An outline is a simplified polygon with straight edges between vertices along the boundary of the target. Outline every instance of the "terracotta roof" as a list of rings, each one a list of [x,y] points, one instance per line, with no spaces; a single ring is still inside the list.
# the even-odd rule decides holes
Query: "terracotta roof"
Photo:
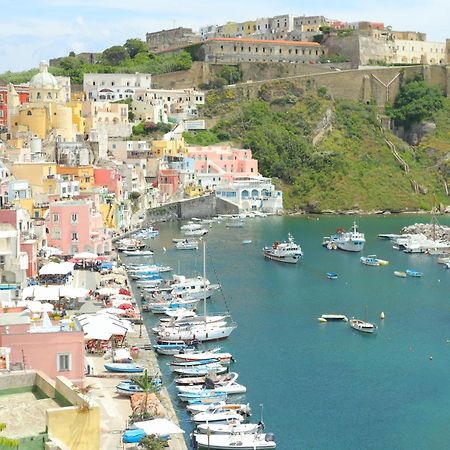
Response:
[[[320,44],[315,42],[299,41],[275,40],[269,40],[246,38],[228,38],[222,37],[224,38],[210,38],[205,42],[212,41],[224,41],[240,43],[267,44],[282,45],[299,46],[303,46],[320,47]]]

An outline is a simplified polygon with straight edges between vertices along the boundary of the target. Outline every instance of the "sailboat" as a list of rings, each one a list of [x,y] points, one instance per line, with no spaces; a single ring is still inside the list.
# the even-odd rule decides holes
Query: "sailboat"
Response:
[[[206,302],[207,293],[206,290],[206,284],[204,281],[203,286],[204,321],[199,320],[197,323],[183,326],[166,328],[158,332],[158,337],[163,339],[166,341],[179,340],[196,340],[202,342],[227,338],[237,326],[234,322],[230,324],[224,321],[214,322],[208,321]],[[204,241],[203,246],[203,280],[206,280],[206,244]]]
[[[355,319],[353,316],[353,318],[349,320],[349,323],[350,327],[358,331],[369,334],[373,334],[376,331],[377,327],[376,325],[371,323],[367,321],[367,305],[366,307],[365,320]]]

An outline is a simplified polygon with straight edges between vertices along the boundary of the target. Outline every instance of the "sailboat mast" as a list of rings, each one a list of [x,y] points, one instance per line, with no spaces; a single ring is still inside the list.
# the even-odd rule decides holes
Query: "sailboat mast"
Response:
[[[203,245],[203,287],[204,299],[203,297],[204,305],[204,319],[206,323],[206,313],[207,315],[206,306],[206,244],[204,240]]]

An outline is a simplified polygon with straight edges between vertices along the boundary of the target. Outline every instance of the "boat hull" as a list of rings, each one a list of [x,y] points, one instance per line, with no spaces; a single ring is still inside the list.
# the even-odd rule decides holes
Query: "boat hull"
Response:
[[[275,261],[284,263],[295,264],[299,261],[300,257],[300,256],[295,255],[289,256],[280,256],[274,255],[265,251],[264,250],[264,255],[267,259]]]

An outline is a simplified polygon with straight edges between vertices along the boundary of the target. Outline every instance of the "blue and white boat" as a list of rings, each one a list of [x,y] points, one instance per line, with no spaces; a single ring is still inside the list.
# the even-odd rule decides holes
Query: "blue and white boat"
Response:
[[[376,267],[380,266],[380,262],[379,261],[376,257],[370,255],[366,257],[364,257],[364,256],[360,258],[361,262],[366,265],[368,266],[372,266]]]
[[[129,373],[139,373],[144,371],[144,368],[134,363],[106,363],[108,364],[104,364],[105,369],[110,372]]]
[[[228,396],[226,392],[216,391],[201,391],[197,392],[187,392],[178,394],[179,399],[184,402],[188,402],[191,400],[201,400],[206,399],[216,402],[225,401]]]
[[[158,353],[162,355],[174,355],[178,354],[182,352],[187,353],[194,351],[197,347],[197,343],[187,343],[184,341],[174,341],[169,342],[159,341],[158,343],[153,345],[153,347],[156,351]]]
[[[181,367],[193,367],[202,366],[206,364],[218,363],[220,362],[219,358],[209,358],[209,359],[190,361],[186,361],[174,360],[170,365],[171,369],[173,370],[174,368]]]
[[[407,276],[414,277],[422,277],[423,273],[421,272],[409,269],[408,269],[404,272],[406,272]]]
[[[336,280],[338,278],[338,274],[334,272],[327,272],[326,275],[328,279]]]
[[[136,393],[140,393],[144,392],[141,387],[131,380],[124,380],[116,386],[116,392],[121,395],[130,396]],[[161,388],[161,381],[158,377],[152,380],[153,387],[158,390]]]
[[[204,376],[210,373],[220,374],[225,373],[228,369],[224,366],[219,363],[210,363],[202,365],[191,367],[172,367],[172,371],[181,375],[188,376]]]

